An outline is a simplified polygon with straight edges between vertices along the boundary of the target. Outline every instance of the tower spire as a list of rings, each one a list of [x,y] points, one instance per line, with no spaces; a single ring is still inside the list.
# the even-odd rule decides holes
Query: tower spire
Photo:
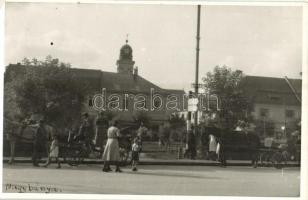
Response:
[[[126,45],[128,42],[128,38],[129,34],[126,34]]]

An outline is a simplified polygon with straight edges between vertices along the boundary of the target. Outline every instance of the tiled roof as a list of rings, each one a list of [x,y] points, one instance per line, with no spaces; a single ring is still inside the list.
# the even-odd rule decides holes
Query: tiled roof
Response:
[[[83,69],[71,68],[72,71],[74,75],[74,79],[75,78],[79,81],[80,81],[89,86],[92,90],[99,91],[101,90],[101,71],[99,70],[87,69]]]
[[[88,82],[93,86],[97,86],[100,88],[94,87],[98,89],[95,90],[101,90],[102,88],[106,88],[107,92],[120,92],[143,93],[150,93],[152,87],[155,93],[157,92],[163,94],[184,94],[184,90],[175,90],[163,89],[139,75],[119,73],[88,69],[72,68],[72,69],[76,75],[76,78],[80,78],[86,82]]]
[[[277,104],[296,105],[300,105],[299,101],[296,99],[295,95],[288,84],[285,78],[264,77],[252,76],[245,76],[242,84],[243,84],[245,89],[245,93],[249,96],[253,98],[255,103]],[[288,79],[295,90],[298,96],[301,97],[302,82],[301,79]]]
[[[138,75],[119,73],[102,71],[100,70],[90,69],[74,68],[70,68],[73,73],[75,78],[87,85],[88,85],[93,92],[101,91],[102,88],[106,88],[107,92],[119,92],[124,93],[122,92],[139,93],[150,93],[152,87],[155,93],[158,92],[162,94],[168,94],[172,91],[172,94],[184,94],[184,90],[171,90],[163,89],[142,77]],[[10,65],[7,67],[7,71],[14,71],[19,74],[23,74],[25,70],[25,66],[21,65]],[[35,67],[34,65],[29,67]]]
[[[150,93],[150,89],[152,88],[156,91],[162,91],[163,89],[154,84],[149,81],[138,75],[128,74],[109,72],[102,71],[102,86],[106,88],[111,91],[126,91],[137,92],[135,93],[141,92]]]

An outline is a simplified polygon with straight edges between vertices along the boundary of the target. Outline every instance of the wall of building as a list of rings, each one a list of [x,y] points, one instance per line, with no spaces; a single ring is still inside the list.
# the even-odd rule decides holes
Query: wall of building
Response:
[[[294,127],[289,127],[293,124],[298,121],[301,117],[301,108],[300,106],[288,105],[283,105],[263,104],[255,104],[254,106],[254,110],[252,113],[255,119],[259,120],[263,120],[263,119],[267,120],[271,120],[275,123],[275,127],[276,131],[283,131],[282,127],[285,126],[288,128],[292,128]],[[261,112],[262,112],[263,108],[268,110],[268,115],[266,116],[262,116]],[[293,112],[293,116],[288,115],[286,112]]]
[[[164,102],[163,103],[163,108],[159,110],[156,110],[152,111],[151,108],[151,101],[150,94],[145,93],[141,95],[147,96],[146,101],[146,107],[147,111],[145,111],[145,112],[153,123],[160,123],[168,120],[171,114],[172,114],[178,111],[174,110],[170,110],[166,109],[166,103],[167,95],[169,94],[162,94]],[[116,111],[112,111],[115,115],[115,119],[131,122],[133,121],[133,117],[136,112],[138,112],[134,107],[134,103],[135,103],[134,99],[127,99],[127,103],[126,106],[127,110],[124,110],[125,106],[124,105],[124,95],[126,95],[122,92],[115,92],[113,93],[108,93],[106,94],[107,98],[107,105],[109,101],[108,100],[108,99],[111,94],[116,94],[120,96],[120,102],[119,100],[121,110]],[[84,104],[84,112],[88,112],[90,115],[95,116],[100,112],[98,111],[100,110],[94,109],[93,105],[91,106],[89,101],[91,101],[92,95],[89,95],[89,97]],[[183,107],[183,99],[180,94],[178,94],[179,98],[178,99],[179,106],[178,107],[181,111]],[[130,94],[134,94],[132,91]]]

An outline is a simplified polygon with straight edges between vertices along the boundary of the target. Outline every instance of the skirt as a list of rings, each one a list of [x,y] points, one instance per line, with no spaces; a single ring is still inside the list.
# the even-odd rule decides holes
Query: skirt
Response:
[[[119,139],[113,138],[108,138],[103,154],[102,159],[104,161],[120,161],[119,145],[118,140]]]
[[[209,151],[211,152],[215,152],[217,148],[217,143],[213,141],[212,140],[209,144]]]
[[[55,147],[49,154],[49,157],[52,157],[57,158],[59,155],[59,147]]]

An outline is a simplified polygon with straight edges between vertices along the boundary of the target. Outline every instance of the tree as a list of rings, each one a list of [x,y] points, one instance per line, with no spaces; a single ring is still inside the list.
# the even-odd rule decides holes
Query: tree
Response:
[[[22,61],[23,65],[17,67],[23,69],[22,73],[16,74],[14,70],[11,69],[6,71],[5,78],[5,97],[18,107],[19,113],[22,117],[29,117],[31,114],[38,113],[43,115],[46,121],[55,126],[61,129],[67,127],[75,120],[79,119],[86,93],[87,87],[78,82],[74,77],[69,64],[61,63],[58,59],[54,59],[50,56],[47,56],[45,61],[39,61],[34,58],[30,61],[30,59],[26,58]]]
[[[233,128],[238,120],[245,120],[249,119],[248,113],[251,107],[250,101],[246,98],[244,94],[244,90],[242,82],[244,76],[242,71],[238,70],[233,71],[226,66],[216,66],[212,72],[208,72],[206,76],[203,80],[205,84],[205,89],[209,90],[211,94],[214,94],[218,96],[220,105],[219,118],[223,127],[226,128]]]

